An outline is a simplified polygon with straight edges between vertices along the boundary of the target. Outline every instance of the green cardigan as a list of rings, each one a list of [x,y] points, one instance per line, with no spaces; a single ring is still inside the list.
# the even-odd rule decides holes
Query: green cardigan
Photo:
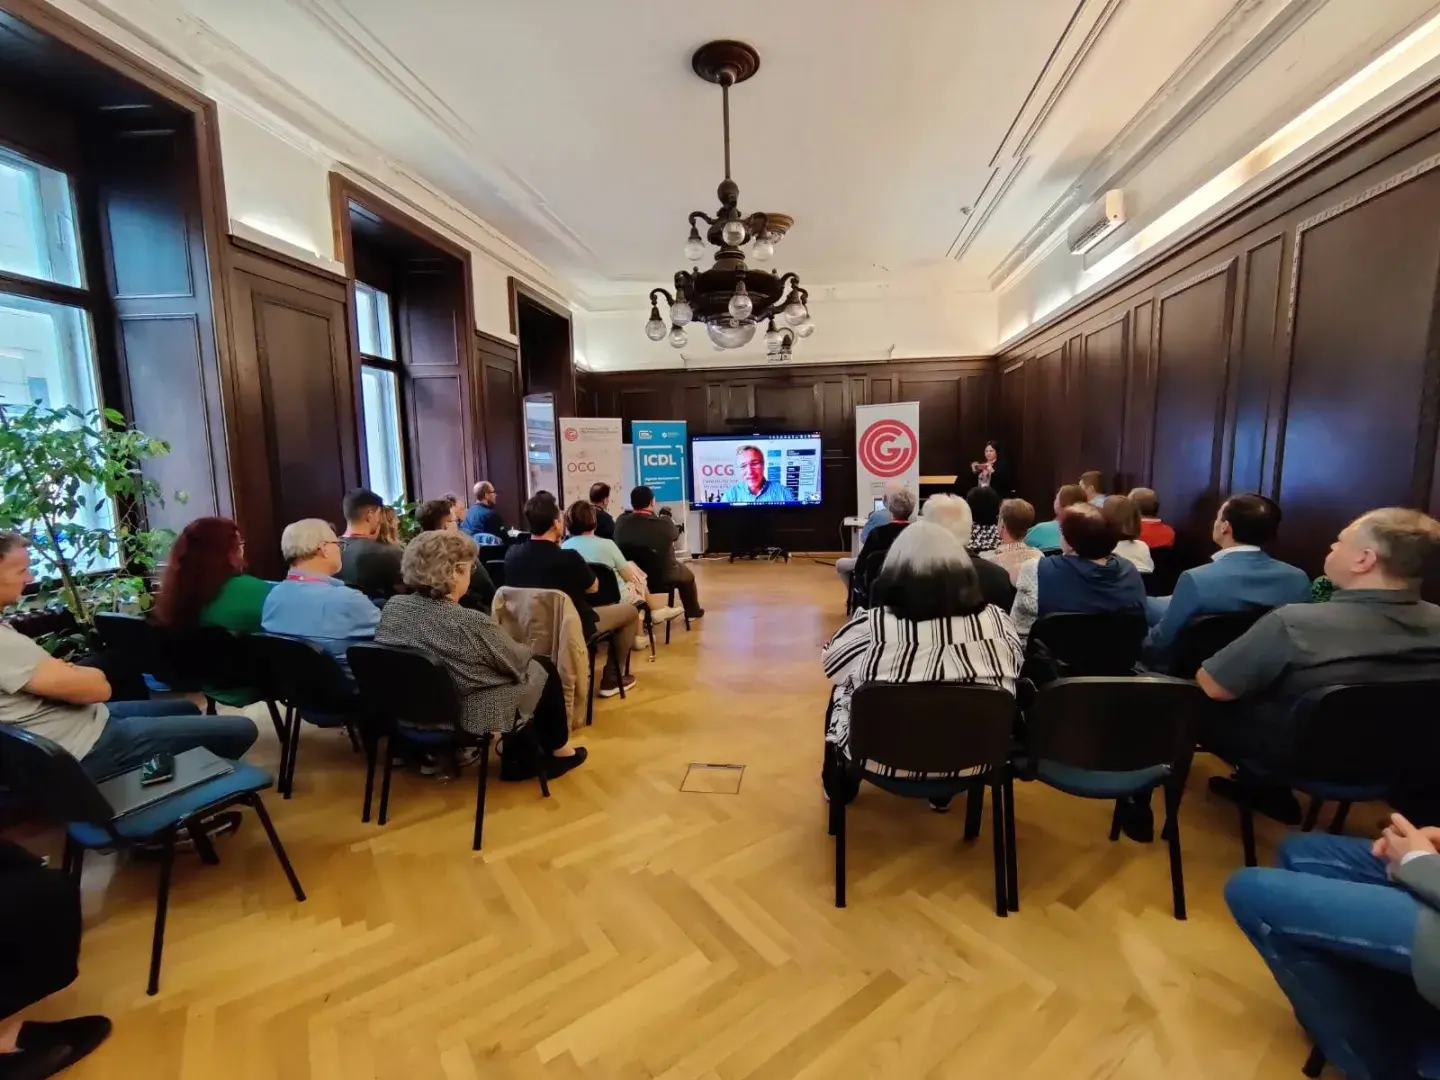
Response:
[[[244,635],[260,632],[262,611],[267,597],[275,583],[246,574],[240,574],[230,578],[201,613],[199,619],[200,625],[221,627],[235,634]],[[235,707],[243,707],[259,699],[251,687],[206,692],[218,702]]]

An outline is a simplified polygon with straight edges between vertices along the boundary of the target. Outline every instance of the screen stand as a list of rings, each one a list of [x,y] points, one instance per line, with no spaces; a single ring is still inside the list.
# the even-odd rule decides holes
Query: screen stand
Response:
[[[750,523],[749,538],[752,546],[731,551],[729,559],[732,564],[737,559],[759,560],[763,558],[773,562],[782,560],[788,563],[790,553],[782,546],[772,543],[769,516],[760,511],[763,516],[754,518]],[[741,511],[749,514],[753,511]]]

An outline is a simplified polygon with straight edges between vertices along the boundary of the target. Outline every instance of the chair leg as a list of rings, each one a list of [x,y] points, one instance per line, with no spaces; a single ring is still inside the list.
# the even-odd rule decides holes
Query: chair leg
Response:
[[[378,817],[378,824],[384,827],[388,818],[388,806],[395,749],[393,736],[387,737],[383,758],[382,784]]]
[[[843,801],[832,797],[831,806],[831,832],[834,837],[835,853],[835,907],[840,908],[846,907],[846,807]]]
[[[655,637],[655,629],[653,621],[653,617],[647,605],[645,612],[645,630],[649,644],[650,660],[652,662],[656,661],[657,655]]]
[[[84,847],[74,840],[67,832],[62,862],[62,868],[71,878],[78,888],[80,882],[83,866],[85,851]]]
[[[1177,920],[1183,921],[1187,919],[1187,914],[1178,815],[1183,789],[1173,781],[1164,785],[1166,812],[1164,835],[1168,843],[1174,915]]]
[[[206,694],[206,706],[205,715],[210,716],[217,715],[217,705],[215,699]]]
[[[590,649],[587,653],[588,658],[589,688],[587,703],[587,708],[585,724],[590,727],[593,723],[593,713],[596,690],[594,669],[595,661],[595,653]]]
[[[1003,782],[1005,834],[1007,861],[1007,878],[1006,885],[1009,911],[1019,911],[1018,892],[1018,848],[1014,812],[1014,795],[1013,778],[1007,775]]]
[[[1331,834],[1339,835],[1343,832],[1347,816],[1351,806],[1351,802],[1347,800],[1342,800],[1338,804],[1333,818],[1329,828]]]
[[[352,747],[352,751],[356,753],[361,752],[361,745],[355,727],[352,723],[346,722],[345,729],[349,737]]]
[[[967,793],[964,839],[969,842],[977,839],[980,833],[985,791],[984,783],[973,783]]]
[[[1321,798],[1312,796],[1301,826],[1301,832],[1312,832],[1316,826],[1325,801]]]
[[[298,708],[287,703],[285,748],[282,752],[281,777],[282,796],[286,799],[292,798],[293,790],[293,783],[296,760],[298,756],[298,750],[301,722]]]
[[[160,873],[157,896],[157,903],[152,944],[152,953],[146,994],[153,997],[158,991],[163,949],[164,936],[173,866],[177,828],[173,826],[163,834]]]
[[[547,772],[549,755],[539,741],[532,732],[530,742],[534,749],[536,770],[542,796],[549,799],[550,795]]]
[[[265,703],[269,712],[276,732],[277,740],[281,746],[283,755],[286,741],[286,729],[285,724],[282,720],[276,702],[267,699]]]
[[[1326,1065],[1326,1058],[1318,1046],[1313,1048],[1302,1068],[1303,1075],[1312,1079],[1320,1077]]]
[[[481,851],[483,822],[485,807],[486,791],[491,735],[483,736],[480,743],[481,753],[479,764],[479,771],[472,851]]]
[[[247,802],[254,809],[298,902],[305,902],[306,896],[285,851],[261,798],[258,793],[253,793]]]
[[[1112,842],[1118,841],[1121,834],[1122,827],[1123,805],[1122,800],[1116,798],[1112,817],[1112,821],[1108,839]]]
[[[366,774],[364,796],[362,807],[362,824],[370,821],[379,743],[379,736],[371,737],[367,735],[364,747],[366,755]]]
[[[992,785],[991,797],[992,805],[993,857],[995,877],[995,892],[996,914],[1001,917],[1006,917],[1008,913],[1006,890],[1007,863],[1006,842],[1004,824],[1004,800],[1002,783],[997,780]]]
[[[1239,807],[1241,821],[1242,841],[1245,865],[1250,868],[1258,865],[1254,826],[1253,811],[1242,795]]]
[[[185,834],[189,836],[202,863],[206,865],[220,865],[220,859],[210,838],[206,833],[200,819],[191,817],[185,820],[180,824]]]

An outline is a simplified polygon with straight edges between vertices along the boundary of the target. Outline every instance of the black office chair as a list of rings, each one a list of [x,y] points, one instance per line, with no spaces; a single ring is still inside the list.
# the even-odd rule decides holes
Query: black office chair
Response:
[[[505,567],[504,558],[498,559],[484,559],[482,564],[497,589],[505,585]]]
[[[140,673],[148,677],[161,690],[179,693],[197,693],[201,691],[200,682],[186,673],[178,662],[178,658],[161,639],[161,629],[141,615],[115,612],[97,612],[94,617],[94,625],[104,647],[121,670]]]
[[[1200,713],[1208,700],[1195,683],[1163,676],[1065,677],[1041,688],[1026,712],[1025,756],[1016,760],[1016,774],[1081,798],[1117,800],[1109,839],[1120,838],[1122,798],[1137,796],[1147,798],[1156,785],[1165,791],[1166,822],[1162,834],[1168,841],[1175,918],[1185,920],[1186,914],[1178,815],[1193,752]],[[1013,909],[1018,903],[1018,863],[1013,832],[1010,845],[1009,892]],[[1014,802],[1007,782],[1007,799]]]
[[[288,799],[292,796],[302,720],[323,728],[344,727],[356,751],[360,748],[354,725],[361,704],[338,662],[317,645],[302,639],[262,633],[249,638],[255,661],[256,677],[266,701],[285,702],[279,788],[283,798]]]
[[[1184,679],[1194,679],[1203,663],[1244,634],[1269,608],[1259,608],[1250,611],[1206,614],[1195,617],[1183,626],[1174,641],[1168,671],[1171,676]]]
[[[299,902],[307,899],[259,795],[273,783],[269,774],[243,761],[234,762],[232,771],[202,782],[120,817],[77,759],[49,740],[13,725],[0,723],[0,775],[27,808],[39,818],[67,827],[63,866],[78,886],[85,850],[130,848],[140,844],[156,844],[161,848],[160,869],[147,992],[151,996],[158,991],[176,841],[181,829],[203,836],[199,823],[220,811],[238,804],[253,808]]]
[[[181,629],[152,624],[149,629],[151,647],[165,658],[164,666],[172,677],[181,684],[198,686],[205,695],[208,715],[215,715],[216,703],[210,691],[236,691],[253,687],[253,675],[248,647],[245,640],[217,626],[196,626]]]
[[[620,588],[616,573],[610,566],[598,563],[587,562],[587,565],[596,578],[597,584],[597,591],[592,596],[592,606],[598,606],[613,605],[621,602]]]
[[[387,823],[395,739],[429,750],[475,745],[482,752],[478,764],[477,797],[472,850],[481,850],[491,734],[477,735],[463,728],[459,700],[451,675],[440,661],[423,650],[367,643],[352,645],[346,654],[361,692],[367,766],[362,822],[369,822],[376,764],[382,737],[386,740],[378,825]],[[505,737],[522,739],[533,747],[542,796],[549,797],[545,752],[532,733],[517,729]]]
[[[835,906],[846,907],[846,805],[855,798],[862,780],[899,796],[947,800],[967,791],[971,800],[982,796],[986,785],[993,791],[993,849],[996,915],[1004,917],[1008,910],[1005,878],[1007,837],[1002,798],[1016,711],[1015,699],[1001,688],[950,683],[862,684],[851,695],[848,757],[827,742],[823,781],[829,800],[829,826],[835,841]],[[978,769],[973,775],[918,780],[893,777],[862,766],[869,761],[889,769],[928,773],[957,773]],[[965,838],[970,841],[978,835],[979,816],[967,814]]]
[[[1172,595],[1182,567],[1180,557],[1173,546],[1151,548],[1151,553],[1154,569],[1151,573],[1141,576],[1148,596],[1167,596]]]
[[[1053,613],[1040,616],[1032,626],[1028,640],[1025,667],[1027,676],[1039,685],[1054,679],[1087,676],[1119,676],[1131,674],[1139,660],[1141,647],[1149,629],[1146,616],[1135,612],[1101,612],[1097,613]]]
[[[646,577],[648,592],[652,594],[667,594],[667,606],[674,607],[678,585],[669,579],[667,562],[651,549],[635,544],[620,545],[622,554],[626,560],[634,563]],[[655,654],[653,618],[647,603],[642,613],[645,631],[650,636],[652,658]],[[672,619],[665,622],[665,644],[670,644]],[[690,629],[689,613],[683,613],[683,619],[686,630]]]
[[[1283,785],[1306,794],[1311,799],[1301,830],[1312,831],[1327,800],[1338,803],[1329,831],[1339,834],[1353,802],[1386,800],[1397,787],[1426,785],[1433,788],[1433,763],[1440,758],[1440,727],[1434,718],[1440,714],[1440,681],[1420,681],[1338,685],[1311,690],[1296,703],[1292,717],[1295,731],[1292,763],[1281,773],[1252,762],[1239,762],[1237,773],[1243,849],[1246,866],[1257,866],[1253,811],[1244,794],[1249,787]]]
[[[853,615],[856,610],[869,607],[871,603],[871,592],[889,549],[887,548],[860,554],[852,573],[850,589],[847,599],[846,615]]]

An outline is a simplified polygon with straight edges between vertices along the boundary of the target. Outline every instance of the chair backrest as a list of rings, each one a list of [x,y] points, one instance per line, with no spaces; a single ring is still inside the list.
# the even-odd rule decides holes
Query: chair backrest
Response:
[[[77,759],[51,740],[10,724],[0,724],[0,778],[32,813],[53,823],[64,824],[84,822],[109,828],[115,812]]]
[[[349,646],[347,657],[367,711],[406,726],[450,729],[460,727],[460,707],[458,695],[449,672],[440,660],[421,649],[366,643]]]
[[[1436,761],[1440,759],[1440,680],[1427,680],[1338,685],[1318,688],[1305,694],[1296,704],[1293,773],[1299,779],[1343,784],[1402,784],[1423,778],[1433,790]]]
[[[481,562],[497,589],[505,585],[505,564],[503,559],[488,559]]]
[[[1055,666],[1057,674],[1063,677],[1125,675],[1132,671],[1139,659],[1141,647],[1149,629],[1145,616],[1135,612],[1093,612],[1089,613],[1051,613],[1040,617],[1032,626],[1028,644],[1028,656],[1048,658]]]
[[[1209,700],[1195,683],[1166,676],[1061,678],[1042,687],[1026,712],[1027,751],[1036,759],[1096,771],[1128,771],[1181,762],[1193,755],[1199,719]]]
[[[255,675],[262,693],[270,700],[283,701],[305,710],[327,713],[344,713],[354,707],[355,697],[338,663],[318,645],[302,639],[266,633],[251,635],[249,642],[255,662]]]
[[[1180,558],[1173,546],[1151,548],[1151,555],[1154,566],[1153,572],[1141,576],[1148,596],[1167,596],[1172,594],[1181,569]]]
[[[863,552],[858,558],[852,574],[851,583],[852,594],[851,607],[873,607],[871,596],[874,584],[878,577],[889,549],[885,548]]]
[[[154,649],[168,658],[168,665],[181,682],[211,689],[229,689],[249,685],[253,680],[250,652],[243,639],[220,627],[204,626],[172,628],[157,625],[152,628]]]
[[[592,606],[600,606],[618,604],[621,600],[619,585],[615,571],[607,565],[587,561],[587,565],[596,577],[598,588],[591,601]]]
[[[957,772],[976,767],[995,768],[1007,761],[1013,735],[1016,706],[1014,696],[997,687],[947,683],[871,683],[860,684],[851,695],[849,748],[852,761],[868,760],[900,770],[933,773]]]
[[[1258,608],[1251,611],[1203,614],[1192,619],[1183,627],[1175,639],[1169,671],[1170,675],[1186,679],[1193,679],[1204,662],[1244,634],[1269,608]]]
[[[627,543],[619,545],[623,556],[626,560],[634,563],[645,574],[649,591],[653,593],[665,591],[669,585],[668,564],[660,554],[649,548],[641,545]]]
[[[150,676],[174,690],[187,692],[199,690],[201,684],[198,678],[185,669],[183,658],[174,647],[174,635],[140,615],[115,612],[98,612],[95,616],[95,627],[107,651],[116,658],[120,669]]]

